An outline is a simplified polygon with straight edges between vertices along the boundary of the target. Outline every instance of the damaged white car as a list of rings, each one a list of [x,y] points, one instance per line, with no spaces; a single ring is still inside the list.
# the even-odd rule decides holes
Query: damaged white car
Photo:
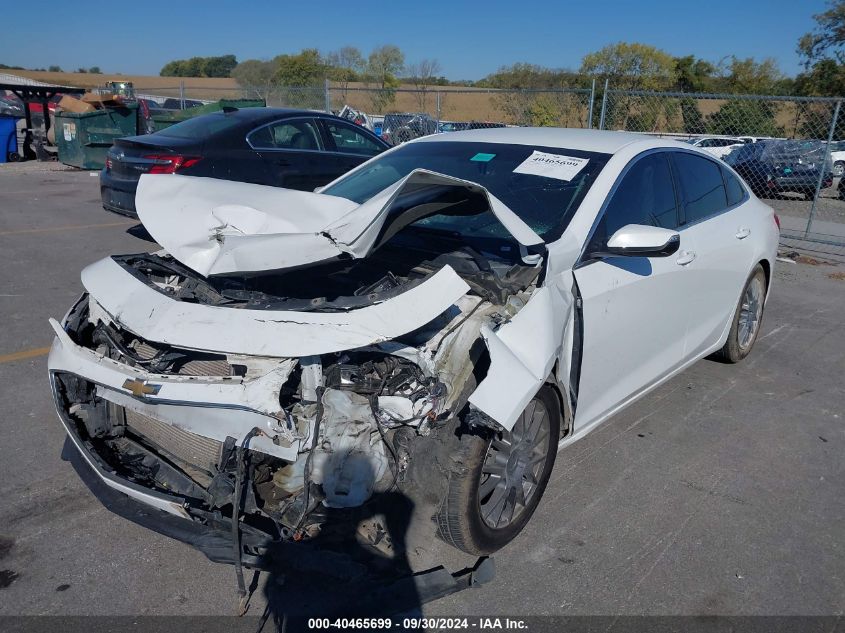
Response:
[[[698,359],[716,352],[734,363],[748,354],[758,334],[778,244],[777,219],[729,167],[687,144],[617,132],[517,128],[482,130],[422,138],[385,152],[315,193],[175,175],[142,176],[136,198],[140,218],[163,251],[106,257],[81,273],[86,292],[59,323],[49,360],[50,380],[61,422],[98,481],[143,505],[146,524],[197,546],[213,559],[259,566],[272,544],[314,539],[336,519],[388,492],[400,491],[419,503],[441,539],[468,553],[485,554],[503,547],[523,529],[541,499],[558,451]]]

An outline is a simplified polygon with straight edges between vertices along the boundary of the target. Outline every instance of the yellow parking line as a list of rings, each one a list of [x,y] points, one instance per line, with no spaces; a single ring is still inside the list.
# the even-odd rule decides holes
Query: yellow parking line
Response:
[[[101,228],[123,226],[129,226],[137,224],[139,222],[127,221],[120,222],[104,223],[99,224],[77,225],[28,229],[5,231],[0,231],[0,236],[36,233],[41,233],[93,228]]]
[[[40,348],[36,348],[4,355],[0,355],[0,363],[3,363],[32,358],[48,354],[51,348],[49,347],[44,347]]]

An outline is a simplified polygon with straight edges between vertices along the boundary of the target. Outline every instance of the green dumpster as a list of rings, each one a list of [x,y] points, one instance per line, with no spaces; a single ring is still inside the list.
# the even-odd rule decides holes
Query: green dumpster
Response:
[[[239,109],[255,107],[266,107],[266,101],[259,99],[220,99],[222,100],[201,106],[177,110],[156,113],[151,116],[154,126],[154,131],[159,131],[179,122],[201,115],[223,110],[230,107]]]
[[[55,133],[59,161],[65,164],[85,169],[103,169],[106,156],[115,139],[138,134],[138,103],[129,103],[122,107],[114,108],[105,108],[91,112],[75,113],[61,111],[56,113],[55,119],[56,123]]]

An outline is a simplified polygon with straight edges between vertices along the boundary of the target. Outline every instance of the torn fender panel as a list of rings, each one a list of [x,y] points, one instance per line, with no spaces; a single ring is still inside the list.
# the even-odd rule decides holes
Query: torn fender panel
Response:
[[[203,275],[269,271],[308,265],[337,258],[344,255],[362,259],[387,238],[412,222],[443,210],[444,205],[422,203],[395,215],[390,214],[393,204],[403,193],[423,187],[450,186],[464,187],[472,193],[486,196],[490,210],[519,243],[525,247],[541,245],[543,241],[528,225],[483,187],[471,182],[420,169],[414,171],[362,204],[334,196],[204,178],[173,175],[143,175],[137,188],[136,203],[140,219],[151,236],[179,261]]]
[[[203,305],[175,300],[143,283],[109,257],[87,267],[82,273],[82,283],[95,300],[118,324],[148,340],[191,349],[236,354],[293,358],[348,350],[393,339],[425,325],[447,309],[469,290],[469,286],[447,265],[420,284],[401,294],[381,303],[342,313],[299,312],[278,310],[253,310]]]
[[[524,307],[513,319],[494,332],[486,325],[482,327],[481,333],[490,353],[490,365],[487,374],[469,398],[470,403],[501,425],[506,430],[511,430],[520,414],[548,377],[564,346],[566,330],[570,321],[573,304],[572,295],[552,284],[538,289]]]

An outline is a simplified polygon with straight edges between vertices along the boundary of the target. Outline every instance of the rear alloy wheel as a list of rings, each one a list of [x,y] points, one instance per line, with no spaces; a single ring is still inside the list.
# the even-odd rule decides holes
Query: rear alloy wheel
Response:
[[[437,516],[439,536],[461,550],[476,555],[490,554],[509,543],[524,527],[537,507],[547,484],[556,456],[561,414],[557,395],[550,387],[543,387],[525,408],[510,432],[504,432],[487,439],[472,435],[461,437],[459,454],[455,461],[458,465],[450,475],[449,489]]]
[[[732,322],[732,326],[727,339],[723,347],[716,355],[723,360],[733,363],[739,362],[749,354],[758,336],[762,321],[766,291],[766,277],[762,266],[758,264],[749,278],[744,288]]]
[[[832,173],[834,177],[841,177],[845,171],[845,165],[842,161],[838,161],[834,163]]]

